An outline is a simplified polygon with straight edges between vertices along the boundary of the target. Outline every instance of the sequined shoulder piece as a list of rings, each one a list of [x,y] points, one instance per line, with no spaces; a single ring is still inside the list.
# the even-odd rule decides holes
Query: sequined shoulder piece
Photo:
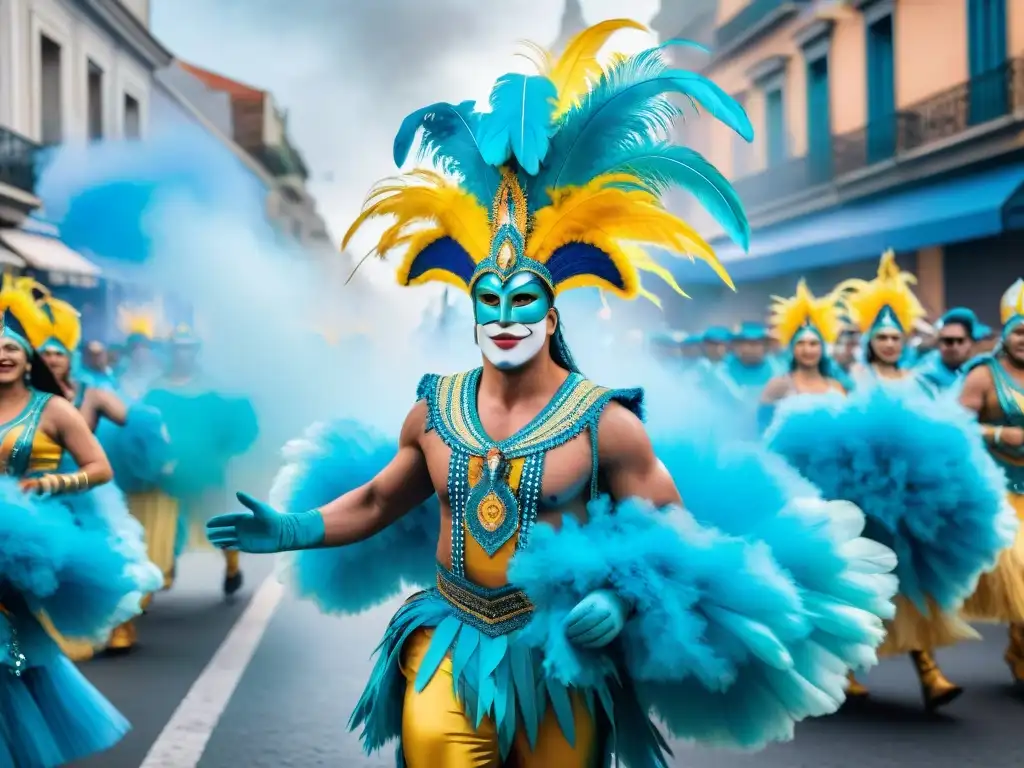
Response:
[[[450,376],[428,375],[421,378],[416,398],[426,400],[428,407],[427,430],[435,430],[449,447],[474,455],[484,455],[490,448],[498,448],[505,457],[512,458],[547,451],[572,439],[588,428],[596,429],[601,413],[610,401],[615,400],[643,419],[643,393],[641,389],[611,389],[597,385],[576,373],[571,374],[544,410],[526,427],[505,440],[496,442],[488,437],[480,422],[476,405],[476,396],[481,372],[480,368]]]

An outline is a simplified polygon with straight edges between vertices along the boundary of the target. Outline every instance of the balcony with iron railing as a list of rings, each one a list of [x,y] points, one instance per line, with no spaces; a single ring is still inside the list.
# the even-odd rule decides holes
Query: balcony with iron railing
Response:
[[[0,126],[0,182],[30,194],[34,191],[36,177],[36,155],[40,148],[37,144],[15,132]]]
[[[802,7],[807,6],[812,0],[752,0],[729,20],[719,26],[715,31],[715,49],[717,57],[723,57],[748,43],[798,13]]]
[[[967,134],[971,130],[1024,109],[1024,57],[1006,61],[1002,66],[914,104],[854,131],[832,136],[829,151],[808,154],[736,180],[734,185],[747,206],[753,209],[778,202],[786,197],[799,194],[879,164]]]

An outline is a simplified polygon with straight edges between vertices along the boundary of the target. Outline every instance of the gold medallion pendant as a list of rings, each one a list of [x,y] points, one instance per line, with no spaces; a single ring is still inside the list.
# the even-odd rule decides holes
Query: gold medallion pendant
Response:
[[[471,490],[467,502],[467,513],[466,524],[469,532],[488,554],[493,556],[496,551],[514,535],[519,523],[519,504],[508,483],[510,465],[498,448],[492,447],[486,453],[484,459],[484,470],[481,477]]]

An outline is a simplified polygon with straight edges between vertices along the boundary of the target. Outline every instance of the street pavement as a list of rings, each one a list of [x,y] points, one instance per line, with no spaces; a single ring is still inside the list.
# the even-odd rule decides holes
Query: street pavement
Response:
[[[939,717],[922,712],[917,683],[908,659],[886,661],[866,679],[873,693],[870,702],[848,707],[835,716],[800,725],[795,740],[752,755],[675,745],[675,765],[691,768],[896,768],[917,763],[932,768],[1013,768],[1024,765],[1024,697],[1011,686],[1003,659],[1005,629],[985,629],[985,640],[946,651],[939,656],[947,675],[968,690]],[[353,619],[326,618],[311,605],[283,597],[221,715],[188,725],[195,731],[212,730],[197,768],[391,768],[393,755],[363,756],[355,735],[347,732],[347,719],[369,673],[371,653],[396,605],[390,605]],[[120,658],[99,658],[82,666],[88,676],[134,724],[134,731],[113,751],[78,764],[80,768],[138,768],[181,702],[244,612],[254,592],[272,572],[271,558],[244,558],[247,586],[234,600],[226,601],[220,593],[223,561],[216,553],[195,553],[182,560],[175,589],[161,595],[140,623],[140,644],[133,654]],[[196,761],[171,762],[159,768],[194,768]]]

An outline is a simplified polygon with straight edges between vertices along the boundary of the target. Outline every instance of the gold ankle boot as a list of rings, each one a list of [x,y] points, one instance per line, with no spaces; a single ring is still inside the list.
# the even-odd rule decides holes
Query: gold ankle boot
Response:
[[[931,653],[924,651],[915,651],[910,654],[918,674],[922,690],[925,706],[928,711],[933,711],[952,702],[963,692],[962,688],[949,681],[942,672]]]
[[[1024,624],[1011,624],[1009,630],[1009,643],[1004,658],[1009,666],[1015,682],[1024,685]]]
[[[134,646],[137,639],[137,631],[133,621],[129,621],[115,628],[111,634],[107,646],[109,651],[124,653],[130,651]]]
[[[850,671],[847,677],[848,685],[846,690],[847,698],[850,699],[866,697],[869,692],[866,686],[856,679],[854,673]]]

